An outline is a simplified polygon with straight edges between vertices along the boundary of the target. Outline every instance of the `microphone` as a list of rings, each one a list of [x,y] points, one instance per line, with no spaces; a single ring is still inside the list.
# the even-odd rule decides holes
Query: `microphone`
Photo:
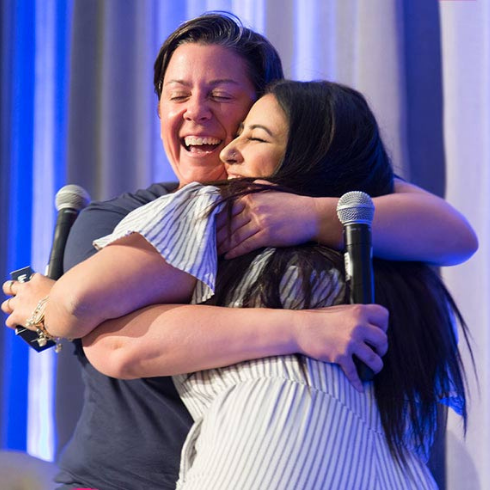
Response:
[[[69,232],[80,211],[88,205],[90,201],[90,196],[83,188],[77,185],[66,185],[60,189],[56,195],[55,204],[58,214],[54,232],[54,237],[46,272],[47,276],[52,279],[59,279],[63,273],[63,256]],[[56,346],[56,342],[49,340],[42,344],[38,342],[39,338],[36,332],[27,329],[19,325],[15,330],[16,335],[20,337],[27,342],[29,346],[40,352],[48,348]],[[22,282],[28,282],[34,272],[30,266],[11,272],[11,278]]]
[[[63,187],[57,192],[55,199],[55,205],[58,212],[54,233],[54,237],[47,268],[46,275],[52,279],[59,279],[63,273],[63,260],[64,252],[69,232],[79,213],[83,209],[90,203],[90,195],[80,186],[71,184]]]
[[[372,263],[372,250],[371,229],[375,208],[370,196],[360,191],[351,191],[340,197],[337,207],[337,215],[343,227],[345,249],[344,258],[347,283],[350,291],[350,304],[369,304],[374,303],[374,283]],[[360,378],[364,381],[371,381],[375,373],[356,357],[354,358]]]

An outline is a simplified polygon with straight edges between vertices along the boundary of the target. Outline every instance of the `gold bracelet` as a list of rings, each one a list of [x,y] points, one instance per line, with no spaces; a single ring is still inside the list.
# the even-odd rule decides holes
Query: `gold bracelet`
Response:
[[[62,346],[60,342],[60,338],[54,336],[49,333],[46,327],[45,318],[45,311],[47,303],[49,296],[47,296],[40,300],[30,318],[26,322],[26,328],[33,329],[35,328],[38,336],[37,340],[39,347],[44,347],[49,340],[55,342],[55,352],[57,353],[61,350]]]

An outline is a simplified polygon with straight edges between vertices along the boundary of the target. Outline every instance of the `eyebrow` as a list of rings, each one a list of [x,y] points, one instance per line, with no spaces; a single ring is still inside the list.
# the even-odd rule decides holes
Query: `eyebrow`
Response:
[[[239,85],[239,82],[235,80],[231,79],[218,79],[214,80],[211,80],[208,84],[208,85],[213,86],[215,86],[223,84],[228,84]],[[164,86],[166,86],[170,84],[178,84],[186,86],[190,86],[191,84],[181,79],[171,79],[164,84]]]
[[[257,129],[261,129],[268,133],[271,137],[274,137],[274,135],[269,128],[263,125],[257,124],[253,124],[255,125],[250,125],[249,128],[251,130]],[[243,125],[241,125],[242,127],[243,129]]]

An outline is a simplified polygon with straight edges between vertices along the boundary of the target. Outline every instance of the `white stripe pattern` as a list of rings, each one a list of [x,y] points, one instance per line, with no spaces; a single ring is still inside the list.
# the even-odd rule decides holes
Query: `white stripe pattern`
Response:
[[[337,365],[319,362],[302,356],[291,355],[250,361],[219,369],[215,369],[174,377],[174,381],[181,397],[195,421],[183,448],[178,490],[359,490],[434,489],[436,485],[424,462],[425,449],[410,448],[407,458],[407,469],[402,469],[390,454],[381,425],[371,383],[364,383],[365,393],[359,393],[351,386]],[[215,236],[215,217],[220,207],[204,220],[203,215],[210,205],[220,200],[217,188],[193,184],[169,196],[165,196],[131,213],[116,229],[114,234],[97,242],[99,248],[132,232],[141,233],[162,255],[170,264],[194,275],[200,282],[194,294],[195,304],[203,301],[213,293],[217,262]],[[286,308],[301,308],[300,286],[297,266],[292,263],[281,284],[281,295]],[[329,306],[339,297],[343,286],[337,271],[323,271],[312,301],[327,296]],[[269,248],[256,257],[230,302],[230,306],[240,307],[243,291],[261,272],[275,250]]]

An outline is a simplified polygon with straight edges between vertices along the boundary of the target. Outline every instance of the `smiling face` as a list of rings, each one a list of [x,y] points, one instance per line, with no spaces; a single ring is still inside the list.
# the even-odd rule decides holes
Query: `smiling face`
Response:
[[[229,179],[243,177],[268,177],[272,175],[285,156],[288,139],[288,122],[284,112],[273,95],[269,94],[259,99],[253,106],[239,130],[239,134],[221,153],[221,158],[224,162]]]
[[[255,98],[255,90],[248,76],[245,61],[228,49],[218,45],[203,45],[195,44],[182,44],[174,51],[164,77],[162,94],[159,103],[159,114],[161,121],[161,136],[166,153],[181,185],[196,181],[202,182],[225,179],[226,175],[223,164],[219,157],[220,152],[235,136],[239,123],[244,119]]]

